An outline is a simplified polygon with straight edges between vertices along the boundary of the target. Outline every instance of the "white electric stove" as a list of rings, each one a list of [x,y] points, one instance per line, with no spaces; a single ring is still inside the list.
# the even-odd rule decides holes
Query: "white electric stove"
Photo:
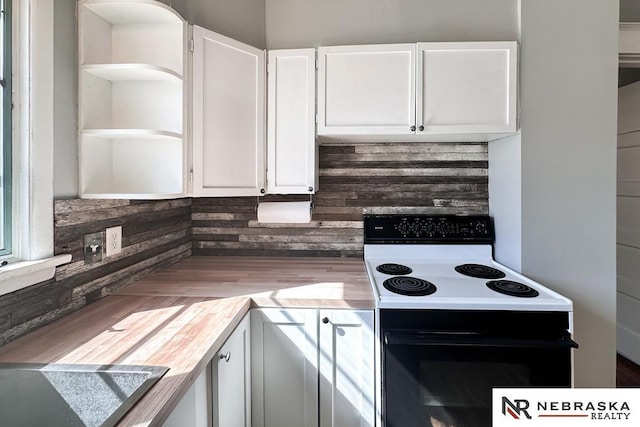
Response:
[[[492,389],[496,387],[569,387],[573,384],[573,350],[579,346],[572,339],[572,302],[554,291],[494,261],[492,254],[494,232],[491,217],[484,215],[467,216],[395,215],[364,215],[364,260],[376,301],[376,371],[380,374],[376,384],[376,425],[383,427],[422,427],[459,426],[492,427],[491,403]]]
[[[364,256],[366,267],[379,308],[490,310],[572,311],[572,302],[561,295],[493,260],[492,251],[493,229],[490,216],[415,216],[385,215],[366,217],[365,222],[365,235]]]

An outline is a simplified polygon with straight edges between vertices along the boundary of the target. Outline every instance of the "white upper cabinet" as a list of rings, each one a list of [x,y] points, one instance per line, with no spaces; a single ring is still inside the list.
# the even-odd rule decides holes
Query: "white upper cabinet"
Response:
[[[267,172],[267,193],[272,194],[308,194],[316,192],[317,158],[315,136],[315,90],[316,86],[315,69],[315,49],[292,49],[290,50],[271,50],[268,54],[268,98],[267,113],[268,121],[267,157],[268,161]]]
[[[386,45],[318,47],[318,135],[413,134],[411,129],[415,124],[415,44],[390,44]]]
[[[192,78],[193,84],[192,105],[193,149],[193,196],[256,196],[265,193],[265,82],[266,78],[265,53],[261,50],[199,27],[195,26],[193,31],[194,43]]]
[[[80,194],[82,198],[123,198],[140,199],[167,198],[183,196],[186,191],[186,145],[184,141],[185,94],[184,69],[186,23],[177,13],[163,3],[150,0],[131,0],[120,2],[104,0],[81,0],[79,4],[79,112]]]
[[[436,140],[482,141],[498,138],[517,131],[517,42],[444,42],[430,43],[327,47],[319,47],[318,94],[318,136],[327,139],[352,139],[370,141],[384,140],[407,141]]]
[[[189,196],[204,197],[259,196],[265,194],[311,194],[317,191],[318,174],[316,134],[321,140],[404,141],[486,141],[517,132],[517,42],[421,43],[320,47],[316,66],[315,49],[271,50],[270,54],[267,95],[266,52],[194,25],[192,32],[184,19],[167,4],[153,0],[78,0],[80,196],[84,198],[161,199]]]
[[[516,124],[517,42],[462,42],[460,43],[418,43],[417,116],[418,132],[455,134],[474,133],[486,134],[511,133],[517,130]]]
[[[266,192],[265,133],[265,91],[266,72],[264,51],[195,26],[193,31],[194,43],[191,72],[187,72],[188,44],[188,27],[184,19],[166,4],[152,0],[79,0],[79,112],[80,194],[83,198],[159,199],[181,197],[192,194],[196,196],[253,196]],[[192,177],[192,188],[188,188],[188,176]]]

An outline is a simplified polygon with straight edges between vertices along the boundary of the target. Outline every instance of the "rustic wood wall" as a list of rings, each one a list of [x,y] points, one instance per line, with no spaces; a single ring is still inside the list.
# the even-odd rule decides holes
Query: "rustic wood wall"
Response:
[[[360,257],[363,249],[362,213],[488,213],[488,147],[486,143],[426,143],[398,144],[345,144],[320,146],[320,174],[319,191],[313,196],[314,208],[311,224],[258,224],[255,198],[196,198],[192,200],[193,255],[243,255]],[[309,198],[296,196],[268,196],[260,199],[265,201],[284,200],[305,200]]]
[[[201,198],[161,201],[95,200],[63,200],[55,202],[55,254],[72,253],[72,263],[58,267],[55,279],[0,297],[0,345],[80,308],[141,277],[192,255],[248,255],[362,257],[362,213],[488,213],[487,143],[421,143],[416,144],[356,144],[322,145],[320,149],[320,191],[312,198],[315,206],[311,224],[258,224],[256,213],[256,198]],[[83,236],[117,225],[123,226],[123,252],[95,264],[84,264]],[[266,196],[260,200],[307,200],[306,196]]]
[[[55,201],[55,254],[72,253],[72,262],[58,268],[54,279],[0,297],[0,345],[80,308],[125,285],[151,272],[177,262],[191,254],[191,225],[190,221],[191,199],[182,199],[165,201],[91,200],[74,200]],[[83,239],[84,234],[104,231],[107,227],[122,225],[123,236],[121,253],[94,264],[84,264]]]

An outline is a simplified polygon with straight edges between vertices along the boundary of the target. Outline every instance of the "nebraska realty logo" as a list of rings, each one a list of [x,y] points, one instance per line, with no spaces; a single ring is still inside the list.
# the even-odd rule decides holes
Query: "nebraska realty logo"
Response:
[[[516,426],[525,426],[529,427],[544,426],[640,426],[640,389],[567,389],[555,388],[551,389],[520,388],[516,389],[493,389],[493,427]]]

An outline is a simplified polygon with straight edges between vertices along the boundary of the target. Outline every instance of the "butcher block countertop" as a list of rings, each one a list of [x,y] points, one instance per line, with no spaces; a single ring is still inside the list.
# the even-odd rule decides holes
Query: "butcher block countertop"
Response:
[[[119,295],[154,295],[210,297],[224,298],[233,297],[250,297],[256,307],[313,307],[366,309],[375,307],[363,261],[356,259],[330,258],[279,258],[257,257],[212,257],[200,256],[187,259],[137,282],[119,291]]]
[[[119,422],[117,426],[160,426],[251,307],[279,307],[372,309],[374,302],[363,261],[356,259],[324,258],[200,257],[191,257],[124,288],[117,292],[16,340],[0,348],[0,362],[155,365],[168,366],[169,370]]]

